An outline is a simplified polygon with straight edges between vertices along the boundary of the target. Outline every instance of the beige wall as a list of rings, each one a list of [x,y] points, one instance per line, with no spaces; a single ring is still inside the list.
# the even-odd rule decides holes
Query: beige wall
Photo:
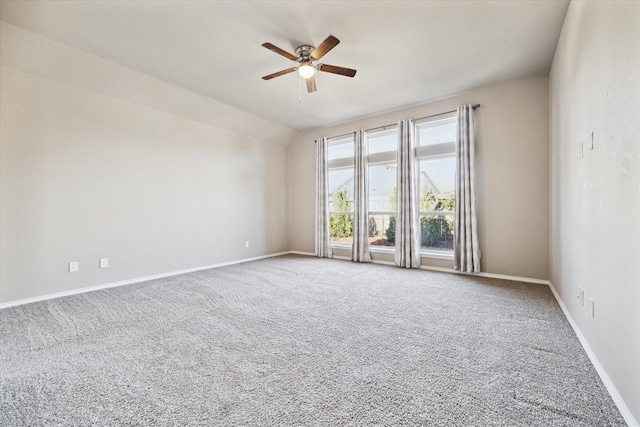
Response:
[[[599,361],[636,419],[640,420],[640,8],[640,2],[571,1],[550,74],[551,248],[551,281]],[[587,302],[583,308],[577,300],[578,286],[584,289]],[[589,297],[595,301],[595,318],[590,316]],[[589,148],[590,133],[594,132],[594,150]],[[587,144],[581,159],[580,142]]]
[[[481,266],[484,272],[548,280],[548,82],[546,77],[538,77],[476,90],[443,100],[306,133],[290,146],[289,161],[292,179],[291,188],[291,233],[293,251],[314,252],[314,234],[315,138],[322,135],[327,136],[339,135],[361,128],[367,128],[394,123],[405,117],[418,118],[455,109],[459,104],[480,103],[481,107],[476,113],[477,151],[477,203],[480,245],[482,252]],[[452,268],[452,262],[437,260],[423,260],[424,264]]]
[[[74,50],[56,44],[44,60],[17,61],[15,51],[25,45],[9,37],[2,40],[3,60],[17,67],[33,67],[33,73],[3,65],[0,69],[0,265],[0,303],[70,290],[280,252],[289,249],[286,188],[287,176],[287,145],[212,125],[209,106],[182,90],[118,66]],[[139,97],[163,100],[154,108],[118,98],[118,90],[98,87],[90,91],[86,76],[104,72],[95,68],[114,67],[123,86],[139,83]],[[73,68],[84,82],[80,87],[61,81],[74,79],[47,66],[58,63],[54,57],[62,51],[69,74]],[[186,118],[161,110],[173,98],[191,113]],[[68,262],[80,261],[80,272],[68,273]],[[108,257],[110,266],[104,270],[97,267],[101,257]],[[51,45],[49,39],[29,36],[40,44]],[[271,134],[281,136],[283,128],[273,125]],[[253,124],[251,117],[242,114],[247,128]],[[37,56],[39,47],[28,44]],[[201,122],[190,117],[201,116]],[[258,120],[259,126],[270,126]]]

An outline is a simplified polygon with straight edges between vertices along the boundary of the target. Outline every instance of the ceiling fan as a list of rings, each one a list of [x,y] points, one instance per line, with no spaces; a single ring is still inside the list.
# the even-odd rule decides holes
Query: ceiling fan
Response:
[[[315,62],[320,59],[336,46],[340,41],[335,37],[331,35],[317,47],[306,45],[299,46],[295,51],[296,56],[270,43],[263,43],[262,46],[290,60],[299,63],[296,66],[262,77],[263,80],[269,80],[298,70],[299,75],[306,80],[307,89],[309,93],[316,92],[317,88],[314,75],[316,71],[326,72],[351,77],[355,76],[357,70],[342,67],[319,63]]]

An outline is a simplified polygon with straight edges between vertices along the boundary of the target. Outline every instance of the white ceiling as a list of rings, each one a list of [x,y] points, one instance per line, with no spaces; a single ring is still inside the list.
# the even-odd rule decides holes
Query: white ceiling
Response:
[[[438,99],[476,87],[548,72],[568,5],[568,0],[532,1],[169,1],[4,1],[0,2],[0,19],[23,28],[297,130],[311,129]],[[331,33],[342,41],[320,62],[358,69],[354,79],[321,72],[316,78],[319,91],[309,95],[303,87],[301,104],[299,78],[293,73],[265,82],[260,77],[289,67],[294,63],[260,46],[265,42],[270,42],[292,53],[301,44],[317,45]]]

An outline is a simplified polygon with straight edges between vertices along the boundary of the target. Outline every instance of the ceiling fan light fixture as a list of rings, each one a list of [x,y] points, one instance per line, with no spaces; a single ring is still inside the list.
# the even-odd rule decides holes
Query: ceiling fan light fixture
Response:
[[[315,75],[316,69],[310,62],[303,62],[299,65],[298,70],[298,72],[301,77],[306,79],[311,77]]]

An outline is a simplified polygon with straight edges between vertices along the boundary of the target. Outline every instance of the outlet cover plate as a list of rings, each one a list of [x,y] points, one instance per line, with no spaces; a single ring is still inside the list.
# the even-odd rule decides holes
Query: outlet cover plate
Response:
[[[583,308],[584,304],[584,291],[582,288],[578,287],[578,299],[581,307],[582,306]]]

